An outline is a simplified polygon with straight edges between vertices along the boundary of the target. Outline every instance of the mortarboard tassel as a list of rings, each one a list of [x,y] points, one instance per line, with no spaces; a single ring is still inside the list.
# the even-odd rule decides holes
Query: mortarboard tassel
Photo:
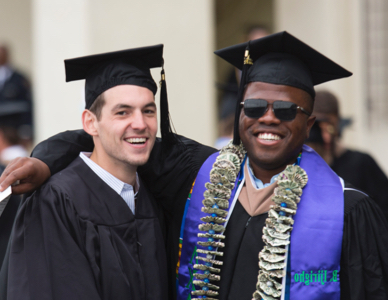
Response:
[[[171,146],[177,143],[178,141],[177,137],[173,133],[171,128],[169,111],[168,106],[168,101],[166,84],[165,77],[164,67],[162,66],[160,86],[161,87],[160,94],[160,127],[162,139],[162,145],[164,150],[167,150]]]
[[[235,145],[239,145],[240,143],[239,128],[239,119],[241,110],[241,106],[240,104],[243,100],[244,92],[247,79],[247,74],[250,67],[253,63],[252,59],[250,57],[249,51],[250,45],[250,41],[249,41],[246,48],[244,58],[244,64],[242,69],[242,73],[238,93],[236,107],[234,126],[234,130],[233,143]]]

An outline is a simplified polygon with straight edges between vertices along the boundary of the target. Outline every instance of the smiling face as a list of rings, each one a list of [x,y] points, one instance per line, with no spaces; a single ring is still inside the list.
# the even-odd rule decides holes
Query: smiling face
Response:
[[[99,165],[112,174],[123,168],[135,170],[137,167],[146,163],[148,159],[156,138],[157,128],[157,118],[156,107],[153,94],[149,89],[133,85],[118,85],[104,92],[103,96],[105,103],[102,108],[101,115],[99,119],[92,113],[87,110],[84,111],[83,120],[85,130],[94,137],[95,146],[95,150],[93,154]]]
[[[310,117],[298,110],[295,120],[289,121],[281,121],[275,117],[271,108],[261,117],[257,119],[247,117],[242,109],[239,124],[239,130],[240,136],[249,157],[251,166],[256,176],[260,179],[260,172],[264,170],[269,171],[274,175],[280,172],[289,164],[294,163],[301,149],[305,139],[306,139],[315,120],[313,116]],[[306,92],[295,87],[258,82],[251,82],[247,87],[245,92],[244,99],[264,99],[270,104],[277,100],[287,101],[292,102],[310,112],[312,111],[313,105],[310,95]]]

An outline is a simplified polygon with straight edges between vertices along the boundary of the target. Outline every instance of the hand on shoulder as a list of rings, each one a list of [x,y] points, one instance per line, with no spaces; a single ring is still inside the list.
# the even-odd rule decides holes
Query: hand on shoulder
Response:
[[[46,164],[40,160],[35,158],[30,158],[25,157],[21,158],[17,158],[11,161],[6,168],[2,174],[0,178],[0,191],[4,191],[8,186],[12,185],[12,190],[13,194],[20,194],[27,193],[33,191],[41,186],[51,175],[50,170]]]

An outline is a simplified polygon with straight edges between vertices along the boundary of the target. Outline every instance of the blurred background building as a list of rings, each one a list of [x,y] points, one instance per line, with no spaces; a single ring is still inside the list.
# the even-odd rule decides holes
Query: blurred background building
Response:
[[[111,0],[0,0],[0,44],[5,43],[12,49],[12,65],[25,73],[33,85],[35,143],[63,130],[80,128],[83,105],[83,82],[65,83],[63,59],[98,53],[160,43],[165,44],[165,66],[171,114],[176,131],[206,144],[213,145],[221,133],[219,123],[225,87],[234,70],[214,55],[213,50],[245,41],[247,29],[255,25],[264,26],[270,33],[286,30],[354,73],[353,77],[327,83],[316,88],[332,91],[339,97],[343,117],[352,119],[352,124],[344,131],[343,140],[347,146],[370,153],[388,174],[387,138],[388,118],[388,24],[388,2],[384,0],[203,0],[190,1],[170,0]],[[160,77],[158,70],[153,70],[154,79],[158,81]]]

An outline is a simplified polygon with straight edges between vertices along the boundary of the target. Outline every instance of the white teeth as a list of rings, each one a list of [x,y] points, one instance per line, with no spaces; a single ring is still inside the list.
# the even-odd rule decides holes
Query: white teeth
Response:
[[[133,144],[144,143],[146,142],[146,138],[128,138],[130,139],[126,139],[126,141]]]
[[[269,133],[260,133],[258,136],[259,139],[268,140],[280,140],[281,138],[281,137],[275,134]]]

